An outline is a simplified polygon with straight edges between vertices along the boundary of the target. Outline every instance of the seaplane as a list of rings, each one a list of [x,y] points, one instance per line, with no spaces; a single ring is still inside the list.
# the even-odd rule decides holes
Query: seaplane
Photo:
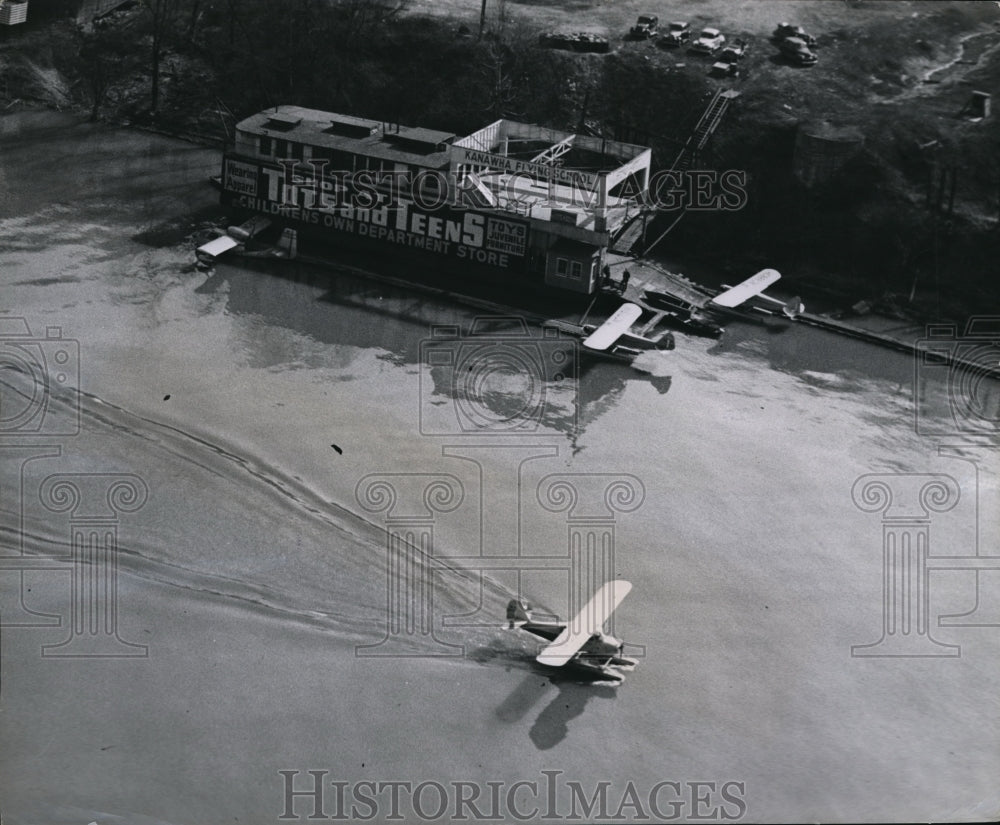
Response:
[[[507,606],[507,629],[523,630],[549,642],[535,658],[540,664],[551,667],[577,666],[595,673],[612,682],[621,683],[624,679],[624,673],[633,671],[638,661],[623,655],[624,641],[603,632],[604,625],[633,587],[630,582],[615,580],[603,584],[574,619],[568,622],[533,620],[529,604],[513,598]]]
[[[792,321],[805,310],[799,296],[784,302],[763,293],[766,288],[781,278],[780,273],[773,269],[764,269],[745,281],[735,286],[724,285],[724,292],[714,296],[706,294],[703,298],[692,300],[690,293],[682,297],[668,293],[645,290],[642,300],[652,308],[660,310],[690,332],[716,337],[722,334],[724,321],[734,319],[759,323],[764,323],[763,315],[782,315]]]
[[[766,315],[776,315],[780,313],[792,321],[804,311],[804,306],[798,296],[784,302],[763,293],[766,288],[781,278],[780,272],[773,269],[764,269],[737,285],[731,287],[724,285],[725,291],[704,301],[700,306],[691,307],[691,319],[698,323],[710,322],[720,317],[734,317],[739,319],[760,322],[760,318],[750,314],[747,309]]]
[[[654,337],[644,334],[655,324],[648,324],[640,332],[632,332],[631,327],[642,315],[643,311],[641,307],[633,303],[624,303],[602,324],[573,323],[556,319],[546,320],[541,326],[551,329],[555,329],[581,339],[582,346],[590,352],[622,360],[630,361],[646,350],[673,350],[675,345],[674,336],[668,331],[663,331]]]
[[[198,263],[204,267],[211,266],[221,256],[231,251],[249,257],[275,257],[294,259],[297,254],[297,232],[290,228],[283,229],[277,243],[259,250],[248,251],[249,242],[271,226],[271,220],[264,216],[254,216],[239,226],[230,226],[216,238],[196,248],[196,256]]]

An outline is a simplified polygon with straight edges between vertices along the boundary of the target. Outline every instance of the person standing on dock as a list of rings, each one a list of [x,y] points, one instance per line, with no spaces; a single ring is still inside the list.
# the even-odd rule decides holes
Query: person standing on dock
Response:
[[[627,288],[631,275],[630,271],[626,268],[624,271],[622,280],[620,284],[620,289],[622,294],[624,294]]]

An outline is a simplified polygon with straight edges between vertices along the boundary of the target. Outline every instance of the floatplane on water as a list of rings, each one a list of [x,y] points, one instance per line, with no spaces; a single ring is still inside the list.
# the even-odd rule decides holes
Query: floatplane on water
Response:
[[[248,243],[271,226],[271,220],[264,216],[255,216],[238,226],[230,226],[216,238],[196,248],[196,258],[203,267],[211,266],[223,255],[230,252],[248,257],[271,257],[293,259],[297,256],[297,232],[289,227],[283,230],[276,244],[253,250],[247,248]]]
[[[508,629],[520,629],[549,642],[536,657],[536,661],[551,668],[572,665],[584,668],[617,683],[624,681],[624,673],[632,671],[637,664],[637,660],[623,655],[624,644],[622,640],[604,632],[603,626],[631,590],[631,582],[615,579],[604,584],[593,596],[574,619],[567,623],[556,621],[541,621],[532,618],[530,606],[517,598],[510,601],[507,608]]]
[[[654,350],[673,350],[675,345],[674,336],[668,331],[663,331],[654,336],[649,336],[644,333],[653,325],[648,323],[640,332],[631,332],[631,327],[643,315],[643,309],[635,303],[624,303],[602,324],[575,323],[554,319],[546,320],[542,326],[551,329],[555,329],[581,339],[582,347],[595,354],[630,361],[645,351]]]
[[[690,330],[702,334],[721,335],[725,320],[734,319],[756,323],[765,323],[763,316],[781,315],[792,321],[806,309],[798,296],[785,302],[764,293],[766,288],[781,278],[780,273],[773,269],[764,269],[736,286],[723,285],[725,291],[715,296],[706,295],[701,301],[693,301],[666,293],[646,290],[642,300],[652,308],[663,310]]]

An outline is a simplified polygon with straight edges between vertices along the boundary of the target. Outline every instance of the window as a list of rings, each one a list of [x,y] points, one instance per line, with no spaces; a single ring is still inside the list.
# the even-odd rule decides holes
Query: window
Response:
[[[275,149],[276,157],[281,158],[288,158],[288,142],[283,139],[277,139]]]
[[[304,156],[303,151],[303,144],[295,142],[290,142],[291,158],[298,160],[303,160]]]
[[[568,259],[559,257],[556,261],[556,275],[566,277],[568,272]]]
[[[272,139],[268,136],[259,136],[259,154],[266,156],[271,156],[273,148],[272,145]]]
[[[577,261],[571,261],[571,268],[570,277],[579,280],[582,275],[582,266],[581,262]]]

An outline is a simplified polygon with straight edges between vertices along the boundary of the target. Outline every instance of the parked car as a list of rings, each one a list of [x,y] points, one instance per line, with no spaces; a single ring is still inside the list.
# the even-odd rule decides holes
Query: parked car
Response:
[[[724,44],[726,38],[718,29],[712,28],[705,28],[694,42],[689,46],[690,51],[703,54],[713,54],[719,50]]]
[[[780,41],[789,38],[797,38],[803,40],[807,46],[812,47],[816,46],[817,42],[815,37],[806,33],[804,29],[800,26],[785,22],[779,23],[772,35],[772,39],[780,44]]]
[[[817,55],[810,49],[806,41],[800,38],[794,37],[789,37],[780,41],[779,48],[782,55],[788,60],[796,65],[805,66],[810,66],[815,64],[818,59]]]
[[[747,41],[740,39],[734,39],[723,48],[718,58],[720,62],[735,63],[744,57],[749,47]]]
[[[662,46],[673,47],[677,47],[689,41],[691,36],[691,29],[689,23],[681,21],[675,21],[669,23],[666,31],[660,39],[658,44]]]
[[[748,46],[746,41],[736,38],[722,49],[711,69],[711,74],[717,76],[740,76],[739,62],[746,53]]]
[[[631,27],[629,34],[630,38],[635,39],[648,39],[655,36],[658,32],[658,17],[654,15],[644,15],[639,16],[635,25]]]

